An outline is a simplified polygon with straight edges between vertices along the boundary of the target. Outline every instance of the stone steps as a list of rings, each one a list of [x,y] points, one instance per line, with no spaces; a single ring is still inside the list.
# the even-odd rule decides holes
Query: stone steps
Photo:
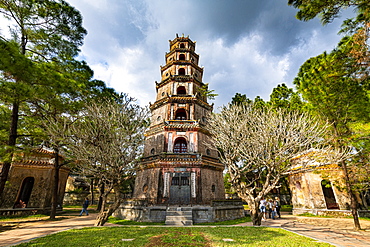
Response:
[[[190,207],[168,207],[166,211],[166,216],[165,225],[184,226],[188,226],[193,225],[192,214],[192,208]]]

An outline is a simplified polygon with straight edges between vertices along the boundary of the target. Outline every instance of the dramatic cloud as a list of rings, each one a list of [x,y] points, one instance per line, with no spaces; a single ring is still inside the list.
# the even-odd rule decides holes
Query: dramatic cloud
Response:
[[[253,99],[258,95],[266,99],[278,84],[285,83],[292,87],[292,82],[301,64],[309,58],[334,48],[340,38],[337,34],[341,20],[324,27],[316,20],[302,22],[295,19],[296,10],[287,5],[287,0],[268,0],[264,1],[246,0],[160,0],[156,1],[144,0],[67,0],[80,11],[84,18],[84,25],[88,32],[81,55],[95,71],[95,77],[104,81],[118,91],[128,93],[139,100],[140,104],[144,105],[155,100],[155,80],[160,81],[160,65],[164,65],[165,52],[169,51],[169,41],[175,38],[176,34],[188,36],[197,43],[196,51],[200,56],[200,65],[204,67],[204,81],[219,94],[214,103],[216,107],[229,102],[236,92],[244,94]]]

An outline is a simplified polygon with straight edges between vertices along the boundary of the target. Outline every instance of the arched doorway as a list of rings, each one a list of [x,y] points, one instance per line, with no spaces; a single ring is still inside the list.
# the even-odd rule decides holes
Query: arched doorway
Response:
[[[187,151],[187,143],[185,139],[185,138],[180,137],[175,140],[173,152],[176,153],[186,153]]]
[[[14,207],[17,208],[23,208],[27,207],[31,194],[33,188],[34,182],[34,177],[26,177],[23,181],[19,192],[18,195],[18,197],[15,203]]]
[[[181,75],[185,75],[185,69],[184,68],[180,68],[178,71],[178,74]]]
[[[179,56],[179,60],[185,60],[185,54],[180,54]]]
[[[177,95],[182,94],[186,94],[186,88],[183,86],[179,86],[177,89]]]
[[[322,188],[326,204],[328,210],[329,209],[339,209],[339,207],[336,201],[334,193],[332,187],[331,182],[328,180],[322,180],[321,183]]]
[[[175,120],[186,120],[187,118],[185,109],[181,108],[177,110],[175,114]]]

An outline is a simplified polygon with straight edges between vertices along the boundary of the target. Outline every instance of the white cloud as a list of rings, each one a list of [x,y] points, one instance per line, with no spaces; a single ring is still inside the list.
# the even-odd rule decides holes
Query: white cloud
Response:
[[[282,1],[270,0],[264,2],[249,0],[221,1],[207,0],[198,1],[194,0],[160,0],[156,1],[146,0],[68,0],[80,10],[85,20],[84,24],[89,33],[81,54],[95,71],[96,78],[104,80],[110,86],[121,92],[129,93],[133,97],[138,98],[141,104],[146,104],[155,100],[155,80],[160,81],[160,65],[164,65],[165,52],[169,51],[168,39],[174,39],[176,34],[189,36],[193,41],[197,41],[196,51],[200,56],[200,65],[205,67],[203,80],[220,95],[215,100],[216,107],[228,103],[237,92],[245,94],[252,99],[258,95],[267,100],[273,88],[282,83],[292,86],[292,82],[301,64],[309,58],[334,47],[339,39],[336,33],[339,28],[340,20],[323,28],[317,20],[306,22],[300,22],[294,18],[296,10]]]

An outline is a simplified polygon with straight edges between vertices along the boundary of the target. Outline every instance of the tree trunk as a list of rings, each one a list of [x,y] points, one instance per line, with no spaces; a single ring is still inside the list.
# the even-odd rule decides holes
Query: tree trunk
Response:
[[[118,186],[115,186],[114,190],[115,192],[115,199],[114,203],[110,205],[106,211],[105,211],[103,207],[96,219],[94,226],[102,226],[106,223],[108,219],[118,208],[121,204],[123,200],[121,196],[121,193]],[[106,199],[106,197],[103,198]]]
[[[94,187],[94,179],[91,179],[90,185],[91,197],[91,205],[94,204],[95,204],[95,200],[94,196],[95,198]]]
[[[351,205],[351,209],[354,221],[354,229],[357,230],[361,230],[361,228],[358,216],[357,203],[355,196],[352,189],[348,173],[346,162],[341,162],[345,177],[346,186],[348,190],[349,196],[350,194]]]
[[[52,201],[50,215],[50,219],[55,219],[56,214],[56,210],[58,201],[57,198],[58,200],[59,174],[60,167],[59,162],[59,152],[58,148],[55,148],[54,150],[55,154],[54,173],[53,189],[52,194]]]
[[[19,103],[16,99],[13,104],[11,120],[11,124],[9,133],[8,146],[10,147],[8,150],[9,157],[3,164],[2,169],[0,175],[0,202],[3,202],[3,194],[5,186],[11,166],[12,159],[14,151],[14,147],[16,146],[17,132],[19,116]]]
[[[250,209],[251,221],[252,219],[253,226],[259,226],[261,225],[261,221],[262,219],[263,213],[259,212],[259,203],[256,203],[252,202],[254,203],[249,203]]]
[[[103,197],[104,192],[105,188],[105,184],[103,183],[102,182],[100,186],[99,199],[97,207],[97,211],[101,211],[103,203],[106,200]]]
[[[363,192],[365,191],[361,191],[361,195],[363,206],[365,210],[368,210],[367,195],[367,191]]]

